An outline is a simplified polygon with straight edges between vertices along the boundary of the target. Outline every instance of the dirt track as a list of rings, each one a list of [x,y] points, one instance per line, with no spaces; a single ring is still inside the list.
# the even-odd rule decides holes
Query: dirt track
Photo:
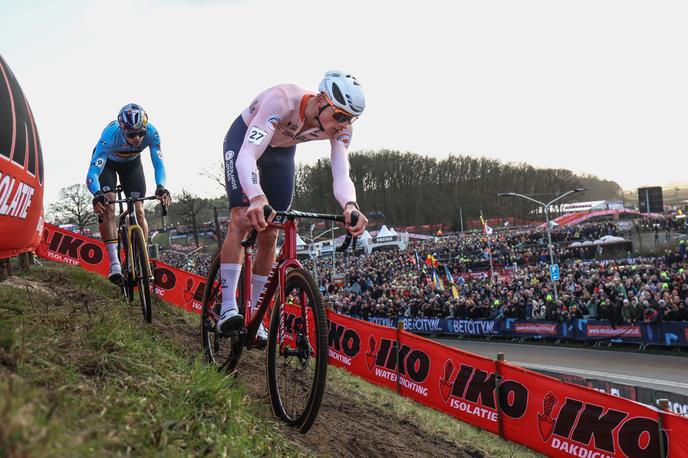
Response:
[[[482,457],[487,456],[480,450],[451,442],[441,436],[425,431],[411,418],[400,418],[394,413],[382,411],[373,406],[366,406],[355,401],[356,392],[336,392],[328,385],[318,418],[311,430],[305,435],[285,426],[280,426],[283,434],[297,444],[317,455],[371,457],[419,456],[448,457]],[[269,407],[265,373],[264,353],[254,350],[244,352],[238,367],[240,381],[252,398],[265,407],[258,412],[268,420],[275,420]],[[196,356],[200,348],[199,327],[190,327],[184,322],[158,314],[154,318],[154,326],[177,340],[183,348],[189,349],[190,356]]]

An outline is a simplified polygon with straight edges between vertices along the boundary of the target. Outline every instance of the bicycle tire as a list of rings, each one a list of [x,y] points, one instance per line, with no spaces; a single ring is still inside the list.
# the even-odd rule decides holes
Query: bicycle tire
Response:
[[[242,337],[236,334],[230,337],[220,336],[216,330],[216,321],[208,312],[214,308],[218,316],[221,303],[220,253],[218,253],[214,258],[209,269],[205,284],[201,314],[201,336],[203,353],[207,362],[223,372],[232,373],[237,365],[243,350],[243,342]],[[237,301],[240,313],[243,313],[244,295],[243,289],[244,277],[244,270],[242,266],[237,289]]]
[[[145,243],[138,232],[132,232],[132,255],[134,263],[134,270],[133,275],[135,283],[138,288],[138,293],[144,320],[147,324],[152,322],[152,304],[150,294],[150,280],[146,266],[147,260]]]
[[[286,354],[280,344],[280,326],[284,305],[275,300],[271,316],[268,343],[267,366],[268,385],[271,404],[274,414],[289,425],[298,429],[300,433],[305,433],[310,429],[317,417],[326,385],[328,358],[327,335],[327,318],[322,296],[312,275],[303,269],[293,269],[286,274],[284,289],[286,298],[295,292],[307,300],[306,306],[297,306],[297,316],[282,322],[292,324],[284,326],[285,331],[289,331],[294,335],[290,338],[295,348],[291,351],[300,355]],[[294,390],[287,385],[295,381],[299,372],[306,373],[312,371],[312,380],[308,381],[311,375],[306,376],[301,390]],[[292,400],[285,399],[290,391],[297,398],[295,406],[290,405]],[[302,367],[295,367],[294,375],[287,374],[293,361]],[[303,339],[311,330],[314,334]],[[304,327],[304,313],[308,325]],[[312,311],[308,319],[308,309]]]
[[[127,247],[127,233],[125,228],[120,227],[119,231],[118,246],[117,253],[120,258],[120,263],[122,271],[122,284],[120,285],[120,289],[127,303],[132,303],[134,298],[133,295],[133,281],[131,273],[129,271],[129,261]],[[123,260],[121,254],[123,246],[124,250]]]

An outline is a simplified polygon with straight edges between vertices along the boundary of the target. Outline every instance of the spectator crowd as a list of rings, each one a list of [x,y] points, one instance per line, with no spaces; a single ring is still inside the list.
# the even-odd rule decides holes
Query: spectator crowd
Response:
[[[479,232],[446,235],[432,240],[412,241],[406,250],[376,251],[369,255],[338,256],[333,263],[332,258],[306,259],[303,265],[316,274],[327,305],[338,312],[366,319],[373,317],[433,317],[467,319],[491,319],[510,318],[559,321],[581,318],[604,319],[613,324],[670,321],[688,321],[688,271],[684,241],[674,250],[667,250],[655,256],[617,259],[581,259],[580,252],[571,246],[571,242],[597,239],[605,235],[621,235],[615,224],[604,221],[557,228],[552,231],[554,250],[561,275],[556,296],[549,278],[549,256],[546,231],[541,226],[499,230],[488,236]],[[162,261],[206,276],[212,257],[198,252],[190,256],[166,250],[161,255]],[[465,275],[484,271],[481,277]],[[651,231],[656,223],[646,223]],[[490,275],[491,268],[499,274]]]

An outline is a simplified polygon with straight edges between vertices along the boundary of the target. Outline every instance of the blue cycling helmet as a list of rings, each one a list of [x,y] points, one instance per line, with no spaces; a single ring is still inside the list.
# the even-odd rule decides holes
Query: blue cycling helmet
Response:
[[[131,102],[120,109],[117,119],[120,127],[124,130],[141,130],[145,129],[148,123],[148,116],[142,107]]]

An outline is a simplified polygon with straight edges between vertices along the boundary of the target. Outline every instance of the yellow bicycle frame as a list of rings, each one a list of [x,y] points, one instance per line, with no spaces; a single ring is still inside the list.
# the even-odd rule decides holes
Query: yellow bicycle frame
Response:
[[[145,274],[149,278],[153,277],[152,273],[150,269],[150,264],[148,255],[148,251],[146,242],[142,228],[138,225],[129,225],[128,228],[128,233],[126,250],[128,262],[129,269],[129,273],[132,274],[134,273],[134,266],[133,247],[132,242],[133,238],[132,235],[135,231],[143,242],[144,247],[143,254],[145,261]]]

